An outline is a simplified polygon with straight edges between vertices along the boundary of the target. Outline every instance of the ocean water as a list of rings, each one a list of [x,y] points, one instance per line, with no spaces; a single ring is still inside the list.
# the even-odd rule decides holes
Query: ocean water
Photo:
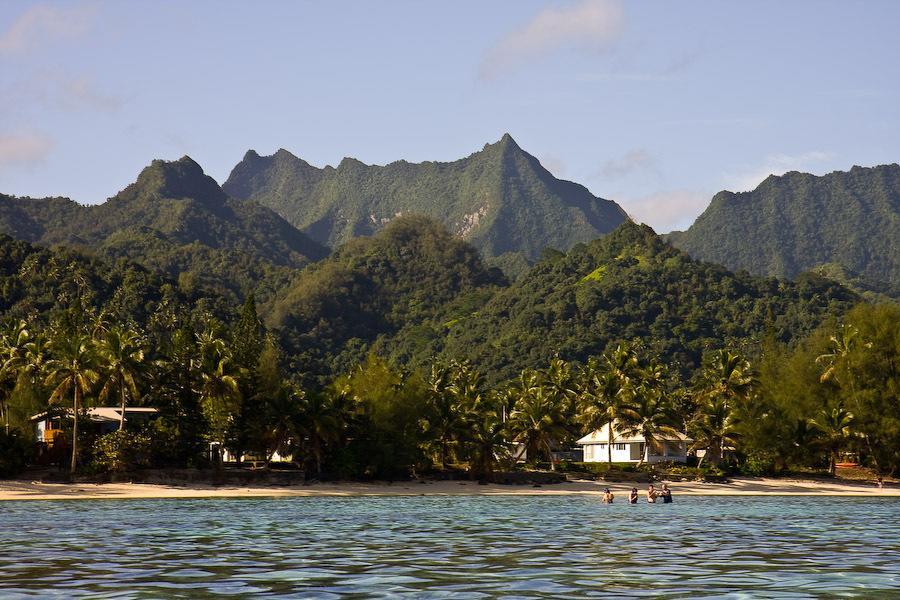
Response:
[[[414,496],[270,499],[106,500],[0,502],[0,597],[143,597],[162,598],[222,596],[479,598],[486,597],[802,597],[845,595],[869,598],[900,598],[900,499],[797,497],[677,497],[672,505],[604,505],[589,497],[438,497]]]

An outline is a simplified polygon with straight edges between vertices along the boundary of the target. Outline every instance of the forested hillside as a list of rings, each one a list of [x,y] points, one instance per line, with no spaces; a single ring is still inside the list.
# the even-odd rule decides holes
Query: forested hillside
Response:
[[[474,247],[451,235],[439,224],[424,217],[399,217],[375,236],[351,240],[328,258],[299,273],[291,285],[277,296],[268,308],[268,323],[280,331],[295,368],[316,377],[341,373],[362,361],[373,344],[387,344],[397,334],[405,339],[409,354],[395,357],[406,363],[412,354],[427,360],[437,349],[433,323],[456,313],[469,314],[507,282],[499,270],[486,268]]]
[[[794,282],[734,274],[719,266],[700,262],[669,246],[647,227],[626,223],[604,238],[574,247],[568,254],[550,254],[512,286],[483,266],[474,249],[427,219],[403,217],[372,238],[360,238],[342,247],[335,255],[302,272],[287,291],[277,297],[268,311],[270,326],[280,331],[297,368],[311,370],[318,376],[341,373],[362,360],[370,348],[411,369],[425,365],[434,357],[472,360],[492,382],[509,378],[521,369],[546,363],[553,355],[582,362],[621,341],[641,338],[661,355],[684,366],[686,371],[696,367],[704,351],[737,343],[751,348],[766,335],[783,342],[806,334],[829,316],[838,316],[859,299],[855,294],[828,279],[807,275]]]
[[[707,209],[686,232],[672,232],[669,238],[673,244],[699,259],[722,264],[733,270],[744,269],[754,274],[792,278],[804,271],[819,269],[865,291],[878,292],[900,298],[900,166],[892,164],[869,168],[855,167],[846,172],[837,171],[821,177],[792,171],[780,177],[770,176],[753,191],[740,193],[724,191],[716,195]]]
[[[64,247],[50,249],[40,247],[0,234],[0,313],[5,321],[24,319],[33,324],[40,322],[47,323],[65,316],[68,310],[95,318],[102,316],[103,323],[132,323],[147,327],[154,319],[158,327],[167,327],[182,318],[190,319],[191,315],[226,316],[234,312],[237,308],[213,292],[197,289],[188,294],[178,289],[174,280],[125,259],[112,261]]]
[[[628,222],[605,237],[541,261],[528,274],[466,317],[447,324],[445,355],[470,359],[497,380],[508,378],[523,367],[541,365],[557,352],[563,359],[583,361],[619,341],[641,338],[662,356],[678,362],[685,370],[696,368],[704,351],[735,344],[751,346],[766,335],[784,341],[811,331],[827,316],[841,314],[859,298],[835,282],[809,275],[794,282],[732,273],[721,267],[695,260],[668,245],[649,228]]]
[[[0,231],[19,239],[50,246],[59,244],[89,249],[109,258],[127,258],[163,272],[178,280],[178,286],[188,291],[202,287],[215,289],[235,300],[255,290],[267,295],[288,281],[294,270],[324,256],[326,250],[298,231],[271,210],[252,202],[237,201],[228,197],[213,179],[204,174],[200,166],[188,157],[173,162],[155,161],[141,172],[136,182],[102,204],[84,206],[63,198],[37,199],[0,196]]]
[[[376,232],[399,215],[422,214],[439,220],[453,233],[472,243],[488,261],[518,274],[547,247],[565,250],[579,242],[588,241],[614,229],[628,217],[616,203],[596,197],[581,185],[557,179],[508,135],[466,158],[449,163],[429,162],[414,164],[402,160],[383,166],[367,165],[355,159],[345,158],[337,168],[318,169],[283,149],[266,158],[251,150],[233,170],[223,188],[233,197],[254,200],[273,209],[316,240],[334,248],[351,238]]]

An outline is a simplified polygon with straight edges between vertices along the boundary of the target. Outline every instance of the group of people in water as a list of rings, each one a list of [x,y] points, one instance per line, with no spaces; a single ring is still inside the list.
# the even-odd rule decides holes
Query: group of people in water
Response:
[[[646,493],[646,499],[648,503],[656,503],[658,498],[663,503],[672,503],[672,494],[667,484],[663,484],[661,490],[655,489],[654,485],[650,484]],[[638,504],[639,494],[637,487],[633,487],[629,495],[628,500],[628,504]],[[606,487],[603,497],[603,502],[609,504],[613,503],[615,495]]]

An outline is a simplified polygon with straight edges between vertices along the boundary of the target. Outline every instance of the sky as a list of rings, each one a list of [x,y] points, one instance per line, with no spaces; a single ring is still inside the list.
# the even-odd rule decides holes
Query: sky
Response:
[[[408,0],[303,2],[119,1],[28,2],[5,0],[0,5],[0,193],[37,197],[66,196],[84,204],[102,202],[129,184],[152,159],[191,156],[220,184],[249,148],[268,155],[282,147],[318,166],[337,165],[345,155],[376,165],[399,160],[453,160],[470,154],[508,133],[556,176],[584,184],[596,195],[618,201],[629,214],[663,232],[687,227],[719,190],[749,191],[768,175],[794,170],[819,173],[900,161],[900,1],[697,2],[589,0],[539,2],[531,0],[426,2]]]

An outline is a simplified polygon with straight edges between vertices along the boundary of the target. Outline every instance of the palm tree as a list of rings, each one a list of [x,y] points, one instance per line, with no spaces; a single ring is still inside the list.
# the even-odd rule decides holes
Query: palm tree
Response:
[[[579,416],[582,422],[592,430],[598,430],[609,424],[607,444],[608,464],[612,463],[612,446],[617,431],[622,432],[626,424],[635,421],[638,417],[633,408],[635,393],[635,387],[642,377],[639,351],[639,347],[633,343],[622,343],[604,353],[599,359],[591,358],[582,372],[582,399]]]
[[[555,470],[555,461],[553,455],[553,448],[566,433],[563,406],[557,395],[550,393],[544,388],[539,386],[531,386],[520,395],[510,416],[509,426],[516,439],[524,445],[528,455],[545,455],[550,463],[551,470]],[[531,376],[522,379],[533,380]]]
[[[701,394],[707,397],[718,396],[723,398],[727,401],[744,398],[752,391],[753,381],[749,362],[740,355],[723,348],[715,352],[705,364],[701,373]]]
[[[612,446],[614,439],[614,426],[618,420],[630,415],[630,408],[627,403],[629,389],[625,386],[622,378],[616,373],[598,364],[592,357],[583,371],[583,388],[579,415],[579,419],[590,431],[599,430],[609,424],[607,445],[608,453],[608,463],[612,464]]]
[[[224,444],[228,426],[239,409],[240,393],[237,375],[225,342],[222,338],[218,337],[212,329],[208,329],[197,336],[199,360],[199,374],[200,388],[198,392],[202,408],[210,426],[210,434],[212,441]]]
[[[0,334],[0,416],[3,420],[6,433],[9,433],[10,406],[9,402],[19,378],[20,373],[27,367],[27,346],[31,336],[27,324],[23,319],[13,323]]]
[[[486,427],[485,416],[492,412],[493,408],[488,401],[488,397],[484,392],[484,378],[469,362],[452,362],[449,391],[452,395],[452,410],[455,417],[453,424],[454,429],[453,434],[456,441],[458,450],[467,457],[475,457],[475,463],[478,463],[479,449],[475,427]],[[499,423],[503,423],[504,413],[501,405],[497,404],[499,411],[498,415]],[[470,467],[474,466],[477,471],[478,465],[473,463]]]
[[[851,435],[851,429],[855,416],[840,404],[831,410],[822,410],[816,419],[810,421],[811,427],[820,432],[822,437],[822,443],[829,453],[829,473],[834,475],[836,471],[836,464],[841,450]]]
[[[824,365],[824,369],[820,377],[820,382],[836,381],[840,382],[838,376],[839,365],[843,362],[848,363],[852,352],[862,345],[868,347],[872,344],[863,342],[860,338],[859,331],[855,326],[848,324],[842,324],[837,333],[829,338],[832,346],[831,351],[816,357],[816,363]],[[852,386],[852,381],[847,383]]]
[[[457,365],[453,363],[449,366],[441,365],[436,363],[432,365],[430,375],[427,381],[427,387],[429,402],[431,408],[427,424],[427,428],[431,436],[437,442],[438,458],[442,468],[446,469],[448,464],[451,443],[457,434],[460,426],[460,417],[454,387],[454,369]]]
[[[94,367],[96,359],[95,349],[91,337],[81,332],[58,332],[51,340],[52,359],[46,363],[47,374],[45,384],[54,388],[50,397],[50,403],[62,403],[71,392],[73,399],[73,427],[72,440],[71,473],[74,474],[77,465],[78,439],[78,424],[83,396],[97,381],[99,377]]]
[[[571,366],[557,355],[552,358],[547,368],[540,372],[541,385],[546,389],[548,394],[555,394],[563,404],[565,412],[570,415],[576,407],[576,403],[580,392],[578,379],[573,375]]]
[[[706,461],[713,465],[717,465],[721,460],[726,446],[735,445],[737,437],[733,420],[733,413],[729,410],[725,398],[718,396],[713,396],[705,399],[689,424],[690,431],[694,439],[693,450],[704,449],[706,452],[699,462],[698,466]]]
[[[484,401],[480,403],[469,419],[469,433],[472,444],[472,470],[478,477],[489,479],[493,478],[494,468],[498,460],[509,455],[509,446],[503,412],[505,399],[500,395],[492,395]]]
[[[641,435],[649,449],[657,449],[661,447],[660,438],[666,437],[678,439],[680,434],[677,428],[673,426],[674,418],[671,406],[666,396],[658,386],[657,380],[652,379],[639,386],[635,393],[636,400],[633,405],[629,407],[627,417],[623,422],[622,431],[623,435]],[[642,466],[646,452],[641,454],[638,466]]]
[[[105,400],[114,389],[119,391],[121,409],[119,431],[124,430],[125,420],[126,402],[129,394],[134,401],[140,397],[138,386],[139,378],[145,369],[144,352],[139,334],[133,330],[114,327],[106,331],[99,344],[98,351],[103,364],[102,369],[105,381],[99,395],[101,401]]]
[[[860,336],[859,330],[853,325],[844,323],[840,326],[838,332],[830,337],[831,351],[816,358],[816,363],[825,366],[819,380],[823,383],[833,381],[842,387],[846,387],[847,394],[860,414],[864,412],[860,406],[859,398],[856,392],[857,387],[853,374],[853,356],[859,348],[871,348],[872,344],[863,340]],[[874,451],[872,441],[868,432],[863,431],[862,437],[876,468],[880,473],[880,467],[877,460],[878,453]]]
[[[693,449],[705,449],[710,463],[717,464],[724,454],[726,444],[733,443],[732,438],[734,434],[733,412],[736,408],[735,403],[747,399],[753,389],[753,379],[749,362],[740,355],[724,348],[714,353],[705,360],[696,389],[696,395],[700,402],[700,409],[692,423],[696,430],[696,439]]]
[[[621,379],[623,387],[629,388],[633,388],[635,380],[640,379],[641,365],[641,347],[636,343],[620,343],[613,350],[605,352],[602,357],[605,368]]]
[[[269,414],[265,425],[264,440],[266,451],[266,465],[270,464],[276,452],[285,450],[291,441],[299,438],[299,427],[302,403],[304,396],[303,391],[289,383],[283,382],[267,400],[267,410]]]
[[[352,397],[348,389],[342,389],[335,392],[321,392],[305,395],[301,400],[300,417],[301,429],[305,436],[309,451],[312,456],[317,474],[321,474],[323,456],[328,446],[340,441],[351,410]]]

